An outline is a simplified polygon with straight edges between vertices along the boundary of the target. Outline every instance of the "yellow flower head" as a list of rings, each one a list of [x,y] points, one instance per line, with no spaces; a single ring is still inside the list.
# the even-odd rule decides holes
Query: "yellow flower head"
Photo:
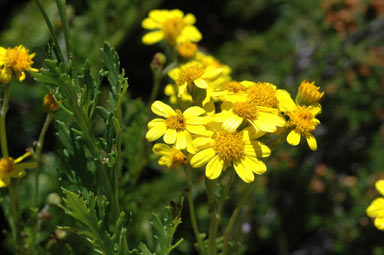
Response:
[[[35,53],[29,54],[29,50],[27,50],[24,46],[20,45],[13,48],[9,48],[7,49],[0,47],[0,65],[8,72],[8,76],[12,74],[10,74],[11,69],[13,70],[17,77],[19,81],[23,81],[26,77],[24,71],[30,71],[38,72],[38,69],[32,68],[33,60]]]
[[[289,120],[285,126],[290,129],[290,131],[287,137],[287,142],[291,145],[295,146],[299,144],[302,136],[306,138],[308,145],[312,151],[317,151],[317,142],[315,138],[312,133],[320,122],[319,120],[315,118],[321,111],[320,105],[306,106],[301,106],[296,104],[292,99],[289,93],[285,91],[280,92],[282,93],[278,93],[279,100],[285,103],[280,104],[280,108],[289,116]]]
[[[142,27],[151,30],[156,30],[151,32],[150,32],[143,36],[142,41],[145,44],[153,44],[158,42],[162,40],[166,40],[172,45],[182,42],[187,41],[197,42],[201,40],[202,36],[198,29],[193,25],[196,21],[194,15],[188,14],[184,16],[183,12],[177,9],[172,10],[154,10],[150,11],[148,17],[142,21]]]
[[[32,152],[27,152],[22,156],[16,159],[14,159],[11,157],[4,157],[0,159],[0,188],[8,186],[10,182],[11,178],[21,178],[26,175],[25,169],[30,168],[36,168],[37,166],[37,162],[33,162],[21,163],[20,162],[27,157],[31,156]]]
[[[321,88],[314,85],[315,82],[310,83],[304,80],[305,81],[302,81],[299,87],[297,96],[296,97],[296,103],[300,105],[309,105],[316,104],[323,96],[325,92],[320,92],[319,89]]]
[[[384,231],[384,198],[380,196],[380,198],[375,199],[369,206],[366,210],[366,214],[370,217],[375,218],[374,223],[376,228]],[[379,191],[382,196],[384,196],[384,180],[378,180],[375,185],[377,190]]]
[[[0,84],[7,84],[11,81],[12,77],[12,69],[8,67],[4,66],[0,66]]]
[[[170,147],[171,146],[164,144],[158,143],[154,145],[152,149],[154,153],[162,156],[158,161],[159,165],[164,165],[171,169],[172,169],[176,170],[180,168],[180,166],[187,163],[187,156],[183,154],[180,150],[176,149],[174,146]]]
[[[217,79],[222,73],[223,69],[219,68],[206,68],[199,63],[194,61],[193,61],[180,66],[182,67],[177,67],[169,71],[168,74],[175,82],[179,88],[178,92],[178,96],[181,96],[187,90],[187,86],[195,86],[202,89],[208,89],[208,82],[211,82]]]
[[[156,101],[151,105],[151,110],[157,115],[164,117],[165,118],[157,118],[149,122],[148,125],[149,130],[146,134],[146,139],[150,142],[154,141],[163,136],[164,142],[168,144],[175,144],[176,149],[181,150],[186,149],[193,154],[194,150],[192,143],[192,138],[191,134],[199,134],[203,135],[207,132],[204,126],[207,122],[205,117],[201,117],[205,112],[205,110],[196,106],[190,107],[183,112],[173,109],[168,105],[160,101]]]
[[[254,174],[263,174],[267,169],[264,163],[256,158],[261,157],[268,157],[272,151],[264,144],[258,141],[252,140],[248,129],[246,129],[240,132],[227,132],[216,125],[215,130],[210,137],[199,137],[194,140],[194,144],[198,151],[191,159],[190,163],[192,167],[197,168],[206,164],[205,174],[210,179],[214,179],[218,178],[223,170],[232,165],[233,165],[236,172],[241,179],[246,182],[249,183],[254,181]]]
[[[60,107],[59,105],[54,99],[52,94],[48,92],[44,97],[43,102],[43,106],[46,111],[51,112],[56,112],[59,108]],[[61,104],[61,100],[60,99],[56,99],[60,102]]]
[[[178,45],[177,49],[178,55],[182,57],[182,58],[189,59],[194,57],[197,51],[197,44],[190,42],[182,42],[182,43]]]
[[[279,113],[277,109],[262,107],[258,106],[250,101],[240,101],[236,102],[225,102],[221,104],[222,112],[215,115],[215,120],[222,123],[223,129],[229,132],[233,132],[243,123],[247,125],[250,124],[258,133],[259,131],[266,132],[275,132],[277,127],[281,127],[285,125],[285,120]]]

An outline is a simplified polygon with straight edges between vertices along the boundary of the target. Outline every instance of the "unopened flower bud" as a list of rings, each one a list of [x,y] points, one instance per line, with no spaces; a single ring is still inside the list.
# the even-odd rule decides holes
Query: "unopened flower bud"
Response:
[[[50,193],[47,198],[47,203],[51,205],[59,206],[61,203],[61,197],[56,193]]]
[[[167,61],[166,56],[162,53],[159,52],[154,55],[153,60],[151,64],[153,68],[160,69],[162,69],[165,64]]]
[[[310,83],[304,80],[300,85],[298,91],[298,93],[296,97],[296,102],[300,105],[309,105],[316,104],[323,96],[325,92],[321,92],[319,91],[320,87],[314,86],[314,82]]]
[[[11,81],[12,77],[12,70],[11,72],[10,68],[3,66],[4,67],[0,67],[0,84],[7,84]]]
[[[47,93],[44,97],[43,102],[43,106],[46,111],[51,112],[56,112],[59,108],[60,107],[58,103],[54,100],[53,95],[51,93]],[[57,100],[61,103],[62,101],[59,99]]]

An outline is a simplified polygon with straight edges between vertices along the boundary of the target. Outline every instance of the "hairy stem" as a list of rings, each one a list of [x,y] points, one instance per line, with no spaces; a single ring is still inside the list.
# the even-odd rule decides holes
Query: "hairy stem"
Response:
[[[216,239],[218,223],[218,216],[216,210],[216,193],[215,195],[217,181],[215,180],[210,180],[206,178],[205,180],[206,184],[206,189],[208,198],[209,212],[209,219],[210,217],[209,226],[209,231],[208,250],[208,254],[211,255],[217,255]]]
[[[10,93],[10,84],[6,84],[5,86],[3,100],[0,112],[0,139],[1,147],[2,157],[9,157],[7,142],[6,129],[6,114],[8,110],[8,104]]]

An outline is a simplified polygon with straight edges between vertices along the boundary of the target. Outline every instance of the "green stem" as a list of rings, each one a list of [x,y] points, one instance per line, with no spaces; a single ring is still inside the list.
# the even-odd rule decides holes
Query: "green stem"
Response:
[[[233,228],[239,213],[242,207],[253,190],[255,186],[253,182],[251,185],[250,183],[242,196],[231,217],[224,235],[223,247],[223,251],[222,255],[227,255],[228,253],[228,249],[229,239],[231,235]]]
[[[45,135],[51,122],[53,118],[53,113],[48,113],[48,114],[44,123],[41,131],[39,137],[34,158],[38,164],[35,170],[35,178],[34,199],[34,207],[36,211],[37,212],[38,212],[38,208],[39,200],[38,202],[39,188],[39,174],[41,157],[44,141]],[[37,217],[33,227],[32,236],[32,244],[35,245],[37,233],[38,231],[38,226]]]
[[[163,77],[161,70],[159,71],[154,72],[154,80],[152,89],[151,94],[149,100],[149,104],[147,105],[151,106],[153,102],[154,102],[158,95],[159,90],[161,82],[161,81]]]
[[[236,173],[232,168],[229,179],[226,186],[225,187],[219,202],[219,210],[218,208],[219,216],[219,221],[221,221],[223,213],[224,208],[224,204],[228,196],[229,191],[233,183],[234,179],[236,175]]]
[[[11,206],[11,214],[10,212],[12,231],[12,236],[16,252],[16,254],[22,254],[21,249],[23,246],[22,242],[21,229],[21,218],[20,209],[19,196],[17,188],[18,184],[18,180],[15,180],[10,182],[9,189],[10,200]]]
[[[72,46],[72,42],[70,34],[69,25],[66,12],[65,3],[63,3],[63,0],[55,0],[58,9],[62,24],[67,52],[68,61],[72,60],[73,66],[72,68],[73,72],[73,77],[75,84],[75,88],[77,92],[80,92],[80,89],[78,81],[77,68],[77,63],[74,54]]]
[[[192,187],[191,170],[190,166],[186,166],[185,168],[188,186],[187,189],[188,202],[190,214],[190,218],[195,237],[198,243],[199,248],[201,253],[199,254],[206,254],[206,250],[204,248],[203,242],[199,231],[196,218],[194,204],[192,193]]]
[[[205,180],[208,199],[209,211],[209,216],[210,220],[209,225],[209,231],[208,250],[208,254],[211,255],[217,255],[216,239],[218,223],[218,216],[216,210],[216,195],[215,193],[217,180],[210,180],[206,178]]]
[[[2,157],[5,157],[3,158],[9,157],[7,142],[6,129],[6,114],[8,110],[8,105],[10,93],[10,84],[6,84],[5,87],[3,100],[0,112],[0,138]]]
[[[64,58],[58,42],[56,34],[50,21],[40,1],[41,0],[35,0],[36,3],[46,23],[51,35],[53,42],[53,48],[55,52],[56,56],[60,63],[64,62]]]

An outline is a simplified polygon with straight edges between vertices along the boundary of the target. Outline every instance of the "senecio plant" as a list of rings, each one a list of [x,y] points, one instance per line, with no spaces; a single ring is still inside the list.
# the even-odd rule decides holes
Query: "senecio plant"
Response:
[[[61,163],[58,172],[62,191],[63,203],[59,203],[60,197],[53,200],[77,223],[72,226],[59,226],[61,237],[70,231],[87,239],[92,254],[124,254],[161,255],[170,254],[184,239],[173,240],[178,225],[182,223],[180,210],[168,207],[161,216],[154,214],[151,222],[156,236],[156,245],[150,249],[143,242],[134,247],[128,246],[127,231],[130,231],[126,208],[122,208],[119,194],[124,169],[130,169],[121,162],[124,154],[123,137],[127,125],[124,121],[122,107],[128,87],[128,82],[115,50],[106,42],[102,49],[103,68],[95,76],[91,71],[91,63],[79,63],[74,55],[68,22],[63,0],[56,0],[61,20],[65,45],[60,45],[55,31],[39,0],[35,2],[46,22],[51,34],[52,41],[47,50],[44,69],[33,68],[33,56],[23,45],[6,48],[0,47],[0,136],[1,140],[0,187],[6,190],[2,205],[11,230],[10,236],[5,232],[15,254],[46,254],[49,245],[42,245],[41,225],[37,217],[39,210],[39,172],[45,135],[49,126],[53,121],[61,149],[58,153]],[[199,254],[211,255],[220,254],[239,254],[231,241],[233,229],[240,211],[254,187],[254,179],[268,170],[263,160],[271,155],[271,151],[285,142],[296,147],[303,139],[312,151],[317,150],[317,142],[313,132],[320,123],[316,116],[321,113],[320,99],[325,95],[313,82],[301,81],[294,101],[288,92],[268,82],[252,81],[237,81],[231,78],[231,68],[199,49],[197,44],[203,36],[195,26],[196,16],[177,10],[152,10],[142,22],[143,29],[151,30],[142,37],[142,42],[148,45],[159,43],[164,49],[164,53],[156,53],[151,64],[154,83],[149,99],[148,116],[156,115],[152,120],[148,119],[148,130],[142,134],[148,142],[156,142],[151,150],[159,156],[158,164],[174,170],[183,169],[185,173],[185,183],[190,219],[196,242],[195,248]],[[27,71],[39,83],[45,85],[48,91],[43,100],[43,104],[47,117],[36,143],[20,156],[8,155],[6,120],[12,78],[24,82]],[[209,222],[208,233],[201,233],[195,211],[193,192],[197,179],[192,177],[204,175],[209,212]],[[28,219],[22,218],[18,188],[30,168],[34,171],[34,191],[30,193],[34,202]],[[237,177],[241,179],[245,188],[227,224],[223,225],[224,204],[230,195],[231,186]],[[384,230],[384,198],[377,198],[367,210],[367,214],[375,218],[375,227]],[[108,100],[101,99],[101,85],[109,87]],[[161,88],[168,99],[169,104],[156,99]],[[384,180],[376,184],[377,189],[384,195]],[[58,111],[65,115],[64,120],[54,120]],[[102,128],[95,129],[96,124],[101,122]],[[67,254],[76,254],[76,247]]]

